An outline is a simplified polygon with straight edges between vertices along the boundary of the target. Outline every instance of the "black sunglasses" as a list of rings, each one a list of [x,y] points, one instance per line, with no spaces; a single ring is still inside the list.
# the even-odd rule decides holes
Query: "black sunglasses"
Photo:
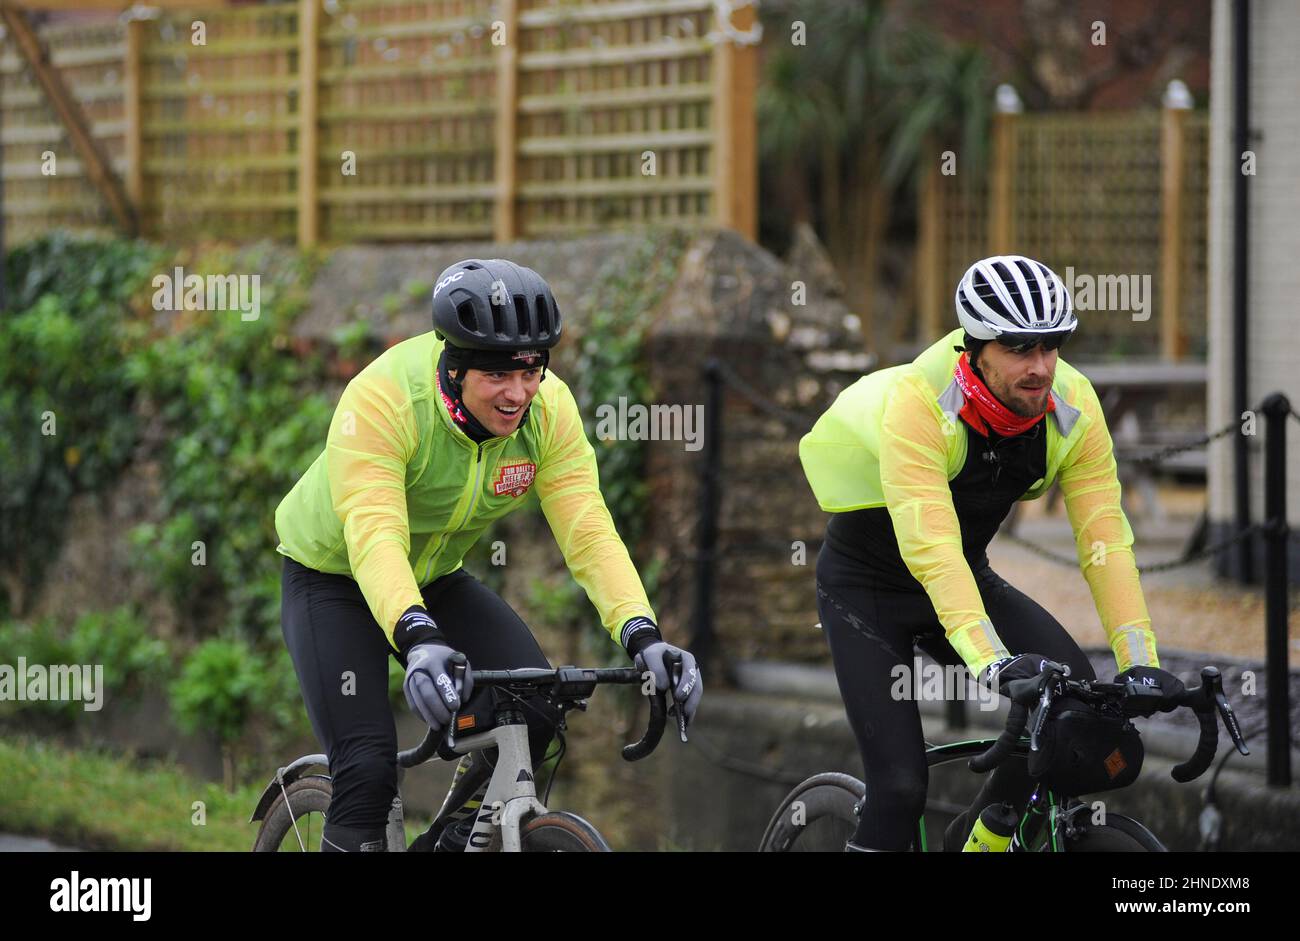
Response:
[[[1064,344],[1071,334],[1067,333],[1059,333],[1043,335],[1035,334],[1005,333],[997,337],[997,342],[1013,353],[1022,354],[1027,353],[1040,345],[1047,351],[1057,350]]]

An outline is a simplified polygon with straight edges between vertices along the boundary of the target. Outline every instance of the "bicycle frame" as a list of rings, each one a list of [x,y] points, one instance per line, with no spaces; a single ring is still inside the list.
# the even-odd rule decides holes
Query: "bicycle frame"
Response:
[[[500,829],[503,851],[516,853],[521,849],[520,824],[524,815],[530,812],[544,814],[548,810],[536,797],[527,727],[521,719],[517,724],[508,720],[486,732],[457,740],[453,750],[458,756],[495,747],[499,750],[497,761],[465,852],[480,852],[490,847],[494,831]],[[276,777],[265,790],[249,822],[260,821],[274,800],[288,785],[314,767],[329,767],[325,754],[313,754],[301,757],[278,771]],[[385,831],[387,847],[390,852],[406,852],[406,840],[401,785],[406,769],[398,766],[398,791],[391,805]]]
[[[1030,842],[1037,837],[1044,816],[1048,824],[1052,852],[1060,852],[1059,828],[1072,811],[1062,806],[1053,790],[1041,786],[1036,788],[1014,834],[1010,850],[1016,852],[1028,850]],[[994,743],[995,738],[963,741],[927,747],[927,767],[932,767],[963,759],[968,759],[983,753]],[[914,852],[926,852],[924,815],[917,821],[913,844]],[[1012,753],[1012,757],[1028,757],[1029,739],[1022,739]],[[1026,823],[1031,825],[1030,832],[1026,832]]]
[[[494,831],[500,831],[503,852],[517,852],[521,850],[520,823],[525,814],[532,812],[539,815],[547,812],[546,807],[537,799],[527,727],[522,718],[517,722],[502,724],[486,732],[457,740],[452,750],[461,755],[494,747],[498,748],[498,758],[464,852],[479,852],[490,848]]]

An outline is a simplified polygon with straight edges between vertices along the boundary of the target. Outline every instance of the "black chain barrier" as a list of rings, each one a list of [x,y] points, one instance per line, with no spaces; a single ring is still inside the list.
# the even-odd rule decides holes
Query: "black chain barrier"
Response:
[[[1171,570],[1219,553],[1258,533],[1265,532],[1265,527],[1260,524],[1253,524],[1232,536],[1199,550],[1185,553],[1177,558],[1158,563],[1137,566],[1137,571],[1142,574],[1150,574]],[[1079,567],[1079,560],[1047,549],[1022,537],[1009,533],[1000,533],[1002,538],[1021,546],[1054,563],[1074,569]]]
[[[732,388],[758,410],[771,417],[778,419],[797,430],[808,431],[816,421],[816,416],[808,416],[773,404],[738,375],[724,362],[719,360],[715,362],[719,376]]]
[[[1136,464],[1142,466],[1157,466],[1163,461],[1175,455],[1199,449],[1238,430],[1239,424],[1233,422],[1214,432],[1188,442],[1163,448],[1151,454],[1127,459],[1126,463]]]

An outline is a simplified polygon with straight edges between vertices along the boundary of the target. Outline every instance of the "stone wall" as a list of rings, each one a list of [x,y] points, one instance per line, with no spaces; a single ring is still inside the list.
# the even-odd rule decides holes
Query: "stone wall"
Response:
[[[657,394],[663,402],[706,404],[705,364],[714,357],[724,366],[724,382],[715,612],[717,634],[723,658],[819,659],[826,652],[816,624],[813,568],[826,520],[807,485],[798,458],[798,440],[839,391],[860,376],[872,359],[865,354],[856,319],[837,296],[838,283],[813,246],[797,246],[788,265],[731,233],[721,232],[698,239],[686,254],[676,285],[666,298],[647,344],[648,365]],[[678,443],[660,442],[651,445],[649,475],[654,494],[650,532],[651,550],[665,561],[660,614],[671,633],[692,624],[692,591],[696,577],[701,479],[708,447],[691,453]],[[791,302],[802,282],[805,304]]]

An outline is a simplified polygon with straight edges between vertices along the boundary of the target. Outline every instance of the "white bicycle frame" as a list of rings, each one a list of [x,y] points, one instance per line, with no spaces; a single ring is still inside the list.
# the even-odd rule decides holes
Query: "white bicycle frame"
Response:
[[[545,814],[547,808],[537,799],[527,725],[521,723],[500,725],[486,732],[456,740],[453,751],[460,755],[496,747],[499,756],[464,852],[480,852],[490,848],[495,831],[500,831],[502,852],[521,852],[520,823],[527,813]],[[406,848],[400,788],[390,811],[386,832],[389,852],[404,852]]]

